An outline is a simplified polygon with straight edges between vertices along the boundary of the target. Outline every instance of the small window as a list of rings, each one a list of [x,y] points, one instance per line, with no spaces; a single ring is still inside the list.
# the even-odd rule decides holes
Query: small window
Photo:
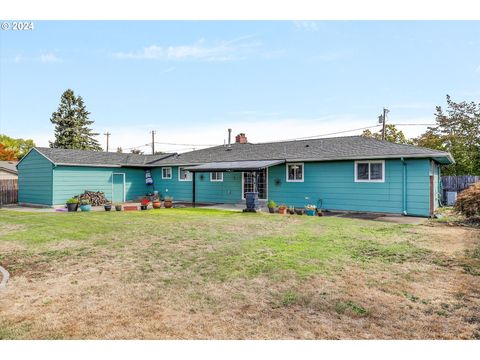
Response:
[[[222,182],[223,180],[223,172],[211,172],[210,175],[210,181],[215,182]]]
[[[286,173],[287,182],[303,182],[304,180],[304,164],[302,163],[293,163],[291,164],[287,164],[287,175]]]
[[[378,161],[355,161],[355,182],[384,182],[384,178],[385,162],[382,160]]]
[[[181,167],[178,168],[179,174],[179,181],[192,181],[192,173],[189,171]]]
[[[171,179],[172,177],[172,168],[170,167],[162,167],[162,179]]]

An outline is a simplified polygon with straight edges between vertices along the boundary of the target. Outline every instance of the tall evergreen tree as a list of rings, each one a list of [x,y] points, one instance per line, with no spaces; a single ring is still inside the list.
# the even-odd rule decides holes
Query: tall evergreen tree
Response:
[[[89,127],[94,121],[88,119],[90,114],[87,110],[81,96],[76,97],[72,89],[68,89],[62,94],[60,104],[56,112],[52,113],[51,121],[55,126],[55,141],[50,143],[50,147],[55,148],[73,149],[86,150],[101,151],[102,149],[99,143],[94,137],[100,134],[94,132]]]

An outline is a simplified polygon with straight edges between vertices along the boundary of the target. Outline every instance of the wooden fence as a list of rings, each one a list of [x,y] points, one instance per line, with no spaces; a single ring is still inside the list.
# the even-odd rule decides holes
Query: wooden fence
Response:
[[[18,202],[18,180],[16,179],[7,179],[5,180],[0,180],[0,207],[1,205],[10,204],[14,204]]]
[[[472,176],[467,175],[467,176],[441,176],[442,199],[442,203],[446,203],[447,199],[447,192],[459,192],[467,188],[472,184],[476,182],[480,182],[480,176]]]

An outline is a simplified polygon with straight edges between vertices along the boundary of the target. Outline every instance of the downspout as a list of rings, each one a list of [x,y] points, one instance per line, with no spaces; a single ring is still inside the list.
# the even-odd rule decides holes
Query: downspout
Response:
[[[407,210],[407,170],[406,166],[407,166],[405,159],[403,157],[401,158],[403,171],[402,176],[402,214],[404,215],[408,215]]]

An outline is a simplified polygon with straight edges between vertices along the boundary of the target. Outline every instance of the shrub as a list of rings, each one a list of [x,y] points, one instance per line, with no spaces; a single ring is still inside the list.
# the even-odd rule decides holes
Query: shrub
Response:
[[[164,201],[173,201],[173,197],[171,196],[165,196]]]
[[[67,200],[66,203],[69,204],[74,204],[79,202],[80,201],[76,198],[71,198]]]
[[[267,205],[269,209],[270,208],[275,208],[276,206],[276,205],[275,201],[271,200],[269,200]]]
[[[90,203],[91,202],[87,199],[81,199],[80,202],[81,205],[89,205]]]
[[[454,206],[455,211],[462,214],[468,218],[478,216],[480,216],[480,181],[471,186],[467,189],[461,192],[458,196]]]

